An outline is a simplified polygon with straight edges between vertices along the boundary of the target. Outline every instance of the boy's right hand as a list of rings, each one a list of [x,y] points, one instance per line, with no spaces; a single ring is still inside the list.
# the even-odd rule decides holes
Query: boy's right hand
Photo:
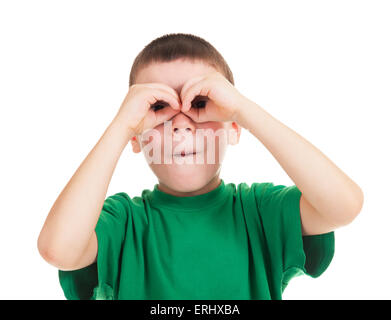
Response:
[[[135,84],[131,86],[114,120],[118,121],[128,129],[131,136],[139,135],[144,131],[155,127],[168,120],[180,112],[180,99],[176,91],[170,87],[162,83],[145,83],[141,84]]]

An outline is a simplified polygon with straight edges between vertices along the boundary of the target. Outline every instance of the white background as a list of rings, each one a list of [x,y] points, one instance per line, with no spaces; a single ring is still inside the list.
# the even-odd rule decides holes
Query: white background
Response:
[[[55,268],[44,261],[38,253],[36,242],[45,218],[58,195],[114,117],[128,89],[128,77],[133,60],[146,44],[163,34],[180,32],[198,35],[211,43],[224,57],[232,69],[238,90],[316,146],[363,189],[365,196],[364,209],[352,224],[336,230],[336,249],[333,261],[324,274],[315,280],[306,275],[293,279],[283,295],[283,299],[390,299],[390,192],[390,176],[391,40],[391,7],[389,1],[199,1],[0,1],[0,128],[1,132],[0,299],[64,299]],[[220,175],[227,182],[271,182],[288,185],[294,184],[266,148],[248,131],[243,130],[239,145],[230,147]],[[151,189],[157,181],[142,155],[133,153],[129,144],[124,150],[110,184],[108,195],[123,191],[132,196],[140,195],[143,189]]]

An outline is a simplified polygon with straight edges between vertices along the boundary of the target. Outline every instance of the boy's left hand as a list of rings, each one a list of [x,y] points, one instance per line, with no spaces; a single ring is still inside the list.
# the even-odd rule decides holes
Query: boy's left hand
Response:
[[[180,96],[182,103],[181,111],[196,122],[219,121],[235,121],[239,110],[246,99],[222,74],[216,71],[203,76],[191,78],[183,85]],[[206,101],[205,107],[192,107],[191,103],[197,96],[201,96],[199,100],[202,101]]]

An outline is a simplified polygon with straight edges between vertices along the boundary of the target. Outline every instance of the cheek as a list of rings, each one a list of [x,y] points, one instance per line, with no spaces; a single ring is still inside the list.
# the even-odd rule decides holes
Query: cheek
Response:
[[[210,164],[216,164],[221,163],[224,157],[225,152],[228,140],[227,137],[227,132],[225,129],[224,124],[220,122],[214,123],[211,122],[198,127],[200,130],[202,129],[203,134],[201,134],[205,152],[206,150],[204,162]]]
[[[199,123],[199,128],[202,129],[210,129],[214,131],[218,131],[218,130],[226,128],[223,122],[219,122],[211,121],[209,122]]]
[[[161,149],[163,138],[163,131],[160,127],[156,127],[153,129],[149,130],[142,134],[141,139],[141,145],[143,152],[148,154],[149,157],[152,157],[158,150],[162,150]]]
[[[205,123],[201,126],[199,126],[199,129],[202,129],[203,135],[208,140],[212,140],[212,139],[216,142],[215,145],[218,146],[218,141],[222,141],[220,143],[224,144],[227,140],[227,131],[224,125],[224,123],[220,122],[207,122],[209,123]]]

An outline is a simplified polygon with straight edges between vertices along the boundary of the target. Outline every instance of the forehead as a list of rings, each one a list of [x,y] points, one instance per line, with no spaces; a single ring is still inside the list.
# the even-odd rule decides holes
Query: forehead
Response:
[[[184,83],[189,79],[207,74],[212,71],[216,71],[216,69],[209,65],[201,61],[192,61],[183,59],[179,59],[168,62],[160,62],[152,63],[140,70],[137,74],[135,82],[139,84],[144,83],[150,83],[157,82],[166,84],[175,90],[179,93]]]

